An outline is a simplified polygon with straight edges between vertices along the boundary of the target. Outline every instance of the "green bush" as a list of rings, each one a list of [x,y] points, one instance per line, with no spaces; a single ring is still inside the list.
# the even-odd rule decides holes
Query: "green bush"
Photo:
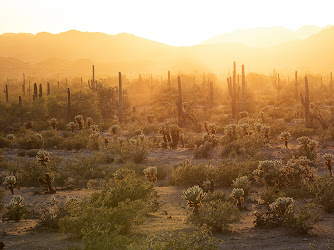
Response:
[[[317,177],[314,182],[310,184],[310,192],[315,196],[314,201],[316,203],[324,207],[325,212],[333,213],[334,211],[334,178],[327,176],[320,176],[322,177]]]
[[[44,148],[48,149],[52,149],[56,147],[56,148],[60,148],[62,143],[63,143],[63,137],[61,136],[59,131],[55,130],[51,129],[53,130],[49,130],[42,132],[42,135],[44,139]]]
[[[188,221],[200,227],[205,226],[209,229],[216,232],[221,232],[225,231],[229,229],[230,224],[240,221],[241,215],[239,210],[231,203],[226,201],[216,200],[211,200],[213,201],[203,203],[203,205],[198,209],[197,213],[191,213],[189,216]]]

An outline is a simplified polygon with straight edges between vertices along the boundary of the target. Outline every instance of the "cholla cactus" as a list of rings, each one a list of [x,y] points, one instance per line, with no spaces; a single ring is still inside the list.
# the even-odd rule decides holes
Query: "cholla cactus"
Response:
[[[141,134],[138,136],[138,140],[139,138],[141,141],[145,141],[143,140],[147,137],[143,134]]]
[[[205,182],[204,180],[201,186],[201,187],[203,190],[203,192],[208,193],[209,191],[214,192],[214,184],[213,180],[206,180]]]
[[[137,136],[141,135],[142,133],[143,135],[143,130],[142,129],[138,129],[134,131],[134,134]]]
[[[51,118],[49,122],[53,129],[56,130],[56,125],[57,127],[58,122],[56,118],[52,118],[52,120]]]
[[[91,117],[87,117],[86,121],[88,129],[89,127],[90,129],[93,124],[93,119]]]
[[[269,205],[269,207],[271,211],[276,217],[281,218],[287,213],[291,212],[293,210],[294,204],[294,200],[293,198],[285,197],[279,197],[273,203]]]
[[[314,161],[318,156],[317,148],[318,144],[318,142],[314,140],[312,140],[308,137],[305,136],[297,138],[298,143],[299,141],[299,146],[298,151],[299,155],[304,156],[305,156],[312,161]]]
[[[325,165],[328,169],[331,177],[332,177],[332,168],[331,163],[334,156],[332,154],[326,153],[323,157],[323,158],[325,161]]]
[[[111,126],[109,130],[110,130],[112,134],[116,134],[119,128],[119,126],[115,124]]]
[[[14,194],[14,187],[16,183],[16,177],[14,176],[6,176],[5,179],[6,180],[2,183],[7,186],[7,188],[12,192],[10,193]]]
[[[50,163],[49,154],[48,152],[44,150],[41,150],[37,152],[37,163],[41,164],[42,166],[46,166],[46,165],[49,161]]]
[[[157,168],[155,166],[153,167],[150,166],[150,167],[145,168],[143,171],[145,175],[148,179],[150,181],[154,183],[157,181],[157,176],[156,178],[157,172]]]
[[[203,192],[202,188],[201,188],[197,185],[194,186],[189,188],[185,191],[184,190],[182,198],[186,199],[188,202],[188,206],[192,208],[194,208],[194,212],[196,213],[198,208],[202,205],[202,201],[205,197],[206,195],[207,194]]]
[[[76,127],[76,124],[73,122],[71,122],[67,124],[67,129],[71,131],[73,133]]]
[[[41,177],[38,178],[38,181],[42,184],[46,184],[48,188],[47,187],[47,192],[45,192],[51,194],[56,193],[56,191],[53,187],[52,189],[53,177],[50,173],[45,173],[45,179],[44,179]]]
[[[253,176],[256,181],[261,184],[271,186],[276,186],[280,187],[280,184],[279,175],[282,164],[280,161],[273,161],[267,160],[265,161],[260,161],[257,169],[252,172]]]
[[[245,196],[248,194],[250,187],[251,183],[248,178],[248,176],[241,176],[243,177],[239,177],[235,180],[233,180],[232,185],[235,188],[242,188],[244,190]]]
[[[126,138],[122,136],[121,136],[117,138],[118,143],[122,145],[124,141],[125,143],[126,139]]]
[[[261,128],[264,137],[266,140],[266,142],[269,142],[270,128],[270,126],[262,126],[262,130]]]
[[[244,193],[245,195],[243,188],[234,188],[232,191],[231,195],[229,196],[233,199],[237,201],[237,205],[240,211],[241,211],[242,207],[241,208],[242,202],[244,199]]]
[[[243,128],[244,135],[248,135],[248,131],[249,125],[248,123],[243,123],[245,124],[240,124],[239,126],[242,130]]]
[[[236,132],[237,125],[235,124],[230,124],[225,127],[225,132],[231,139],[231,137],[235,137],[237,134],[237,130]]]
[[[262,124],[258,123],[254,123],[254,128],[255,126],[256,131],[260,133],[262,129]]]
[[[4,216],[8,216],[8,219],[11,220],[15,220],[16,222],[20,221],[25,212],[25,209],[23,205],[22,206],[23,198],[21,195],[15,195],[8,204],[5,204],[4,208],[8,210],[7,211],[4,215]]]
[[[14,140],[15,136],[12,134],[7,134],[6,138],[7,136],[7,140],[8,139],[12,141]]]
[[[210,131],[211,129],[211,134],[215,135],[216,133],[217,127],[215,123],[210,123],[209,126]]]
[[[287,149],[288,147],[288,141],[291,137],[291,134],[289,132],[285,131],[283,132],[281,132],[280,137],[281,140],[284,140],[285,146]]]
[[[97,140],[100,136],[100,132],[96,131],[94,131],[90,134],[89,138],[90,136],[90,139]]]
[[[91,128],[92,132],[98,132],[99,130],[98,125],[90,125],[90,130]]]
[[[74,119],[75,119],[75,122],[78,126],[80,131],[81,130],[84,128],[84,120],[82,115],[76,115]]]

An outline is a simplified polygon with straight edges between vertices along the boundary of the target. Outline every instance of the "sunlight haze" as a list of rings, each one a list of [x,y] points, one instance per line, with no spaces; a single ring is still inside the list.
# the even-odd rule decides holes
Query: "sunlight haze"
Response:
[[[114,1],[68,1],[62,0],[56,1],[34,0],[30,1],[22,0],[0,0],[0,33],[35,33],[43,32],[58,33],[73,29],[82,31],[99,32],[110,34],[127,33],[174,46],[184,46],[197,44],[212,37],[239,29],[279,26],[294,30],[306,25],[313,25],[324,27],[333,23],[334,17],[332,13],[334,1],[328,0],[321,0],[317,1],[303,0],[289,1],[285,0],[277,1],[260,0],[250,1],[219,1],[215,0],[201,1],[196,0],[190,1],[178,1],[148,0],[138,1],[134,0]]]

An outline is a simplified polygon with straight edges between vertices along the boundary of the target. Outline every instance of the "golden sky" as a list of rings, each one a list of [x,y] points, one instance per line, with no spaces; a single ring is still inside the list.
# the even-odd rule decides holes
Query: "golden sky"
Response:
[[[296,29],[304,25],[315,25],[323,27],[334,23],[334,0],[227,0],[108,0],[87,0],[0,0],[0,33],[19,32],[34,33],[43,32],[58,33],[73,29],[82,31],[103,32],[109,34],[128,33],[153,40],[176,46],[193,45],[216,35],[239,29],[244,29],[258,27],[282,26],[291,29]]]

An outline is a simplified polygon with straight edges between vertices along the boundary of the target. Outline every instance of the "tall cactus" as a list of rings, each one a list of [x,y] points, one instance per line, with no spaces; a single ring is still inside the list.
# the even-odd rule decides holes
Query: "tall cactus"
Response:
[[[167,84],[168,88],[169,89],[170,89],[170,85],[171,87],[170,82],[170,71],[168,69],[168,86]]]
[[[122,80],[122,76],[120,71],[119,73],[119,111],[118,109],[119,121],[122,122],[123,122],[123,97]]]
[[[232,118],[235,119],[237,114],[237,99],[240,91],[240,87],[237,83],[236,78],[236,64],[237,63],[233,62],[233,82],[230,76],[230,78],[227,78],[229,92],[230,96],[232,99]]]
[[[34,83],[34,93],[35,99],[37,97],[38,93],[37,83]]]
[[[47,96],[51,95],[50,94],[50,84],[51,83],[47,82]]]
[[[23,72],[23,79],[22,90],[24,97],[25,95],[25,89],[26,91],[25,82],[25,75]]]
[[[19,103],[18,101],[19,106],[22,106],[22,99],[20,95],[19,98]]]
[[[29,79],[29,84],[27,90],[29,94],[30,97],[31,90],[31,86],[30,81]]]
[[[8,92],[8,84],[6,84],[5,87],[4,91],[6,98],[6,103],[10,102],[9,101]]]
[[[301,92],[300,94],[301,102],[305,109],[304,113],[305,125],[307,128],[311,128],[312,126],[311,114],[310,109],[310,102],[309,93],[308,80],[306,76],[305,77],[305,96],[304,98]]]
[[[93,64],[92,67],[92,79],[90,82],[88,79],[88,87],[94,92],[102,87],[102,84],[98,84],[96,80],[95,79],[95,69]]]
[[[43,97],[42,84],[39,84],[39,98],[42,98]]]
[[[242,98],[242,111],[247,111],[247,102],[246,89],[245,72],[244,65],[242,65],[242,88],[241,92]]]
[[[273,82],[274,86],[277,91],[278,97],[280,96],[280,92],[282,88],[282,85],[280,81],[280,77],[278,73],[277,75],[277,82],[275,79]]]
[[[209,92],[210,104],[212,105],[214,101],[214,97],[213,82],[211,81],[209,81]]]
[[[60,89],[60,83],[61,82],[57,81],[58,93]]]
[[[68,106],[67,113],[67,119],[69,123],[71,120],[71,97],[70,88],[68,88],[67,90],[68,100],[68,104],[67,102]]]
[[[177,106],[178,110],[178,122],[179,126],[181,126],[182,120],[182,90],[181,85],[180,76],[178,76],[178,108]]]
[[[330,89],[331,95],[333,92],[333,85],[332,76],[332,72],[330,72]]]
[[[294,90],[294,94],[296,99],[298,100],[299,96],[298,90],[299,84],[298,79],[298,75],[297,71],[295,71],[295,75]]]

